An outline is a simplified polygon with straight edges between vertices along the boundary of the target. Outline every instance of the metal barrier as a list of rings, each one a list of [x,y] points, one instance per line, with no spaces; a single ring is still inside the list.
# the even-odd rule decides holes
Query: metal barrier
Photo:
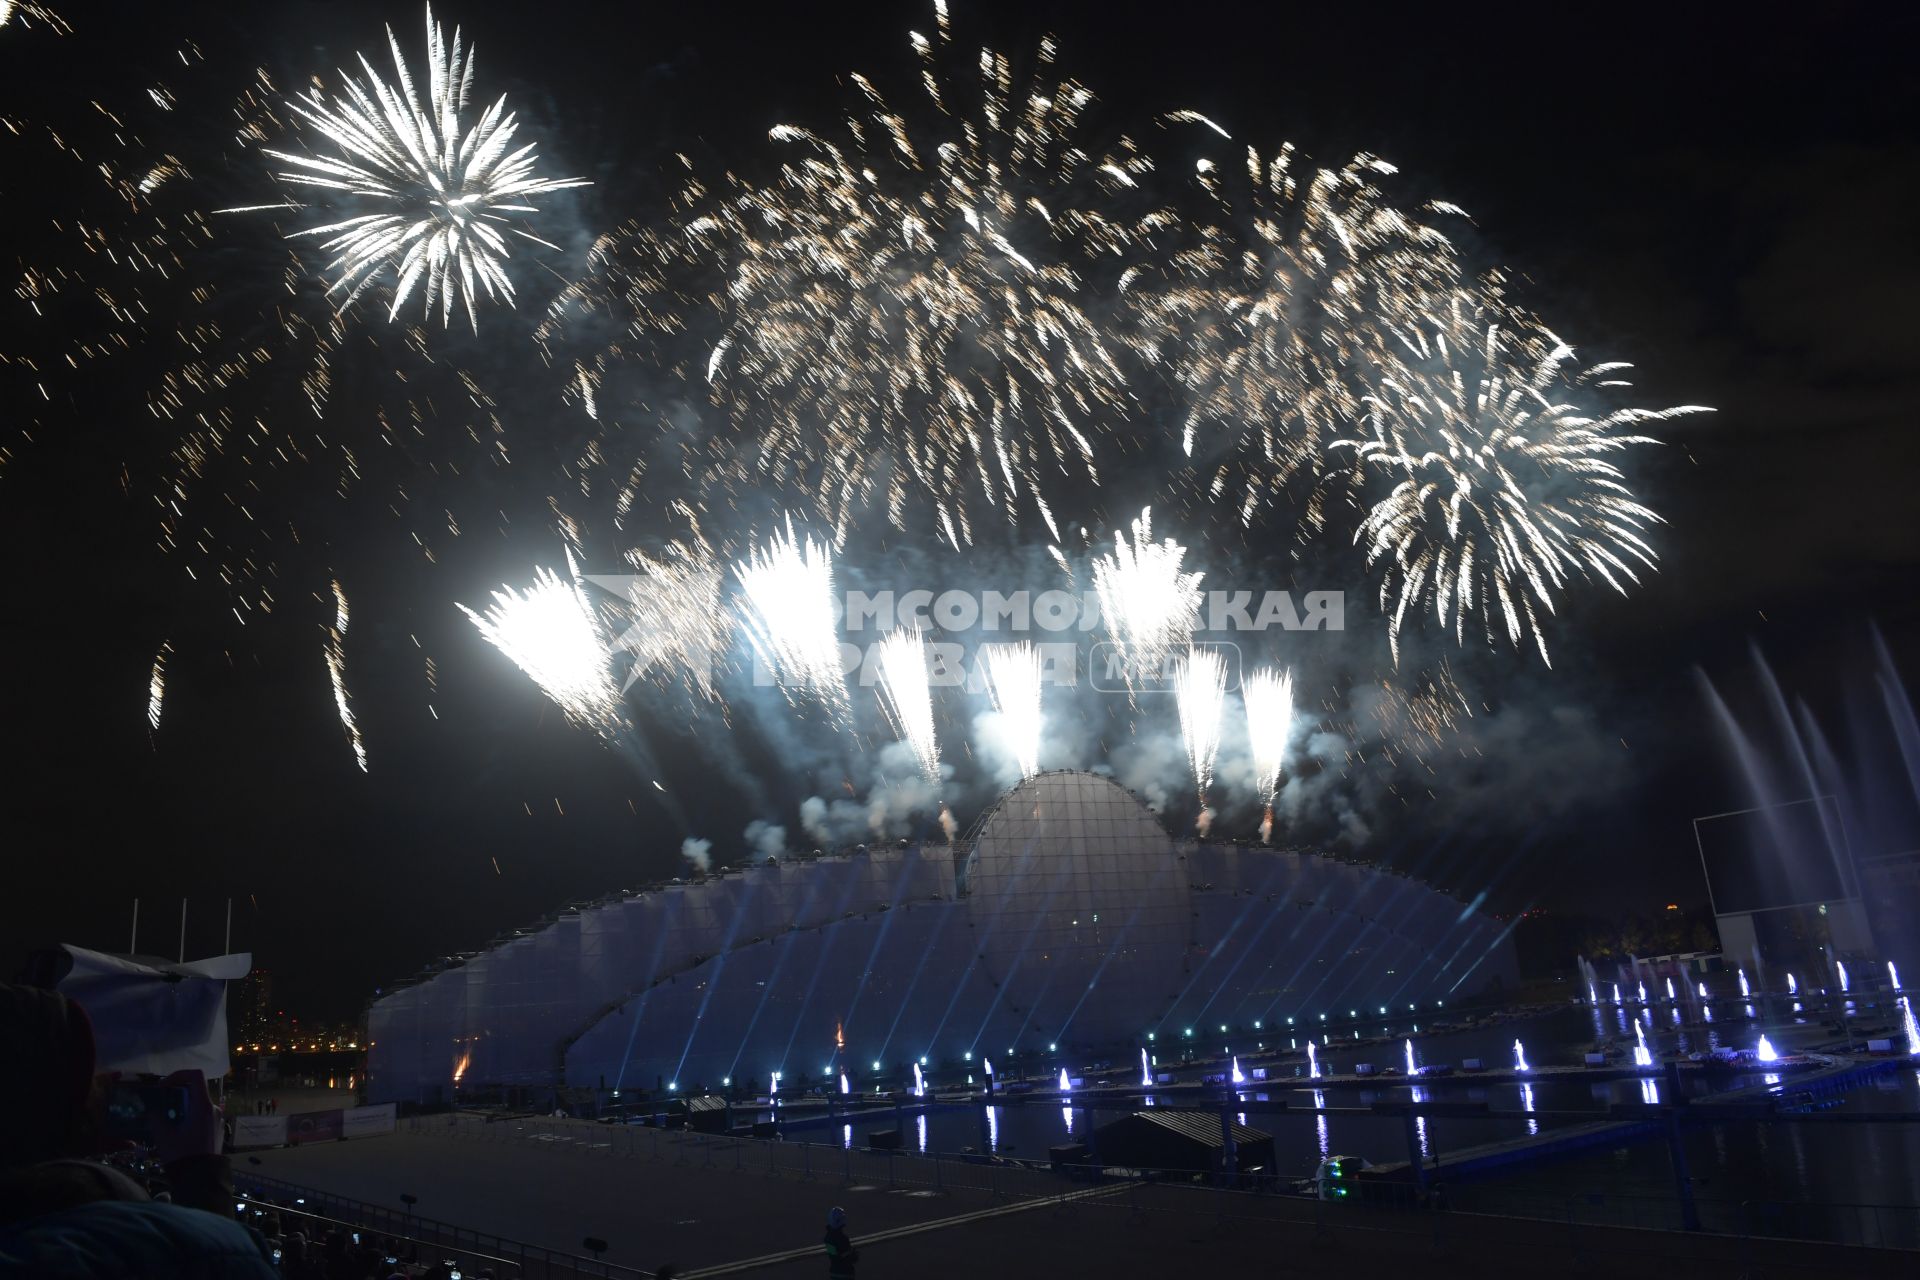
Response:
[[[352,1233],[356,1251],[363,1243],[363,1236],[382,1247],[382,1275],[390,1272],[395,1265],[432,1265],[442,1260],[454,1263],[460,1270],[478,1275],[483,1270],[498,1280],[522,1280],[524,1273],[519,1260],[408,1235],[395,1235],[356,1221],[332,1217],[305,1209],[296,1202],[318,1194],[309,1191],[297,1197],[295,1204],[286,1204],[241,1193],[247,1206],[235,1215],[240,1221],[268,1233],[270,1226],[278,1225],[281,1239],[297,1230],[303,1235],[314,1258],[323,1257],[323,1240],[335,1228]]]

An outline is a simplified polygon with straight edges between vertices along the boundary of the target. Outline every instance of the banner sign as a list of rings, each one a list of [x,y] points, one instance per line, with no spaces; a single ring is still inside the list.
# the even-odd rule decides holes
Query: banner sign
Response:
[[[236,1117],[233,1121],[233,1147],[237,1149],[284,1145],[287,1140],[288,1116],[248,1116]]]
[[[344,1111],[342,1131],[344,1137],[351,1139],[393,1133],[396,1128],[397,1104],[389,1103],[355,1108]]]
[[[332,1110],[297,1114],[286,1117],[287,1125],[287,1142],[296,1145],[315,1142],[339,1140],[342,1136],[344,1111]]]
[[[387,1103],[343,1110],[334,1109],[280,1116],[240,1116],[233,1119],[233,1147],[241,1149],[361,1138],[394,1133],[397,1125],[397,1104]]]

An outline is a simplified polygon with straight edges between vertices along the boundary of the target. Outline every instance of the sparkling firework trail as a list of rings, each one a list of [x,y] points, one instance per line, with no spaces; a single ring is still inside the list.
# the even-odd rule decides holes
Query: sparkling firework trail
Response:
[[[1041,654],[1030,640],[1013,644],[984,646],[982,650],[987,688],[992,704],[1001,717],[1003,730],[1013,747],[1023,778],[1037,773],[1040,740],[1043,725],[1042,700],[1044,665]]]
[[[1202,836],[1208,832],[1212,815],[1207,806],[1207,792],[1212,782],[1214,765],[1220,743],[1226,679],[1225,663],[1220,653],[1212,649],[1189,649],[1177,662],[1174,677],[1180,724],[1201,807],[1198,828]]]
[[[1555,612],[1554,594],[1578,576],[1596,575],[1622,594],[1656,558],[1643,533],[1661,517],[1635,499],[1610,455],[1653,439],[1629,432],[1641,424],[1706,411],[1695,405],[1656,411],[1624,408],[1594,418],[1572,401],[1592,388],[1620,385],[1618,363],[1569,374],[1572,350],[1544,329],[1511,315],[1494,299],[1455,293],[1448,305],[1414,325],[1392,327],[1389,347],[1396,360],[1365,400],[1368,437],[1334,442],[1354,453],[1356,483],[1372,493],[1355,540],[1365,546],[1369,565],[1385,565],[1380,598],[1397,664],[1401,631],[1410,614],[1426,608],[1463,643],[1469,615],[1479,615],[1490,644],[1501,630],[1516,647],[1527,635],[1550,664],[1540,613]]]
[[[1132,526],[1131,544],[1124,533],[1116,533],[1114,552],[1093,560],[1093,580],[1106,629],[1123,656],[1130,688],[1137,672],[1158,676],[1175,649],[1186,643],[1198,620],[1203,572],[1183,573],[1181,569],[1186,550],[1170,538],[1158,543],[1152,542],[1151,510],[1146,508]]]
[[[345,678],[344,638],[350,621],[348,601],[338,581],[334,580],[331,585],[335,603],[335,616],[324,651],[339,718],[362,772],[368,772],[367,756],[350,701]]]
[[[707,381],[756,439],[766,472],[807,492],[841,535],[860,510],[882,500],[894,525],[907,528],[910,491],[931,504],[938,534],[955,548],[972,542],[975,498],[1011,521],[1035,510],[1059,538],[1041,476],[1098,483],[1095,438],[1131,406],[1116,350],[1094,313],[1090,272],[1108,269],[1141,233],[1111,210],[1116,196],[1134,190],[1151,165],[1123,138],[1104,154],[1079,135],[1091,92],[1069,78],[1050,83],[1055,47],[1043,40],[1032,77],[1017,84],[1008,58],[988,50],[971,59],[957,55],[943,3],[934,38],[912,35],[930,111],[921,126],[894,109],[866,76],[849,77],[863,101],[839,137],[782,124],[769,137],[794,149],[776,183],[740,190],[688,227],[689,238],[729,264],[725,328],[707,360]]]
[[[740,613],[743,630],[759,658],[779,680],[789,702],[797,705],[800,691],[809,692],[826,707],[830,715],[844,723],[851,713],[833,612],[834,591],[831,554],[827,545],[812,538],[798,539],[790,522],[785,530],[732,568],[741,590]]]
[[[941,777],[924,638],[917,628],[907,627],[891,631],[876,647],[881,704],[897,733],[912,747],[924,779],[938,788]]]
[[[523,670],[572,722],[612,739],[621,726],[621,692],[609,669],[608,652],[602,631],[569,552],[567,579],[544,568],[536,569],[533,586],[521,591],[507,585],[494,593],[484,615],[458,605],[486,639]]]
[[[342,71],[343,92],[328,99],[315,89],[288,102],[289,109],[334,144],[335,154],[318,156],[270,149],[265,153],[295,168],[277,175],[282,182],[346,194],[381,209],[295,232],[302,236],[328,236],[322,247],[336,255],[328,267],[339,274],[328,293],[345,295],[342,309],[391,268],[396,276],[390,319],[420,290],[429,317],[438,304],[444,325],[450,324],[456,295],[476,330],[475,290],[513,304],[514,288],[504,266],[511,254],[503,230],[549,248],[558,247],[518,227],[505,215],[538,213],[528,197],[587,183],[584,179],[546,179],[535,176],[535,143],[510,149],[519,124],[501,97],[470,126],[463,120],[474,75],[474,51],[463,49],[458,27],[449,42],[427,6],[428,98],[423,106],[397,38],[388,28],[396,84],[384,83],[363,54],[364,81]]]
[[[1273,819],[1273,805],[1291,731],[1294,707],[1291,671],[1262,670],[1248,677],[1242,690],[1254,770],[1264,810],[1260,833],[1263,840],[1270,838]]]
[[[73,29],[56,13],[46,6],[31,0],[0,0],[0,28],[16,22],[20,29],[30,28],[36,21],[46,26],[56,35],[70,35]]]
[[[156,654],[151,670],[147,718],[151,730],[157,730],[161,722],[164,700],[166,679],[165,674],[166,658],[171,649],[170,644],[164,642]]]

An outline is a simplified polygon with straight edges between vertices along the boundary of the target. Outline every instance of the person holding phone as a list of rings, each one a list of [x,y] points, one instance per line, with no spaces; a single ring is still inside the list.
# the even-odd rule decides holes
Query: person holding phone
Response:
[[[221,1148],[221,1119],[200,1072],[179,1072],[161,1081],[137,1084],[95,1074],[94,1034],[82,1008],[63,994],[32,987],[0,985],[0,1092],[10,1115],[0,1130],[0,1280],[120,1280],[163,1275],[184,1280],[280,1280],[265,1241],[234,1220],[231,1174]],[[140,1183],[97,1158],[107,1150],[132,1144],[145,1148],[165,1170],[171,1202],[155,1201]]]

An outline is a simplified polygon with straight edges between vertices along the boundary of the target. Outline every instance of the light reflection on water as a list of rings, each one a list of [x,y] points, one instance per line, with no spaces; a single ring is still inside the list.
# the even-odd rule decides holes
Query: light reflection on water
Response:
[[[1377,1163],[1407,1160],[1407,1125],[1402,1117],[1364,1113],[1369,1096],[1486,1100],[1492,1118],[1417,1117],[1415,1147],[1423,1159],[1494,1141],[1542,1132],[1577,1121],[1541,1112],[1602,1111],[1614,1102],[1670,1103],[1673,1091],[1663,1078],[1626,1077],[1616,1081],[1554,1079],[1551,1074],[1525,1081],[1454,1082],[1416,1086],[1389,1078],[1367,1089],[1338,1085],[1299,1092],[1241,1093],[1249,1109],[1235,1114],[1242,1124],[1273,1134],[1277,1172],[1304,1177],[1335,1150]],[[1690,1129],[1687,1141],[1702,1196],[1850,1200],[1865,1203],[1920,1200],[1920,1126],[1805,1130],[1799,1127],[1731,1125]],[[937,1111],[916,1121],[921,1149],[953,1152],[980,1145],[1016,1159],[1045,1160],[1048,1148],[1070,1137],[1098,1148],[1097,1129],[1128,1109],[1100,1110],[1083,1105],[987,1107],[983,1134],[980,1110]],[[1634,1010],[1571,1008],[1548,1017],[1424,1038],[1417,1047],[1423,1061],[1457,1067],[1466,1056],[1501,1061],[1516,1034],[1523,1036],[1535,1069],[1576,1062],[1597,1027],[1619,1026],[1631,1039]],[[1531,1192],[1533,1179],[1566,1163],[1579,1167],[1594,1193],[1671,1198],[1672,1184],[1663,1142],[1656,1139],[1521,1167],[1486,1180],[1515,1193]],[[1851,1109],[1865,1093],[1881,1100],[1870,1109],[1920,1111],[1920,1074],[1902,1070],[1844,1096],[1841,1104]],[[1721,1043],[1715,1027],[1682,1019],[1681,1027],[1661,1026],[1659,1050],[1689,1052]],[[1342,1113],[1315,1116],[1313,1123],[1259,1109],[1267,1098],[1297,1100]],[[1393,1062],[1404,1050],[1398,1039],[1360,1048],[1356,1061]],[[1777,1073],[1736,1075],[1714,1082],[1715,1089],[1768,1085],[1785,1078]],[[1743,1024],[1731,1042],[1747,1048],[1754,1032]],[[1277,1075],[1306,1073],[1290,1062],[1270,1068]],[[1132,1105],[1170,1105],[1170,1098],[1149,1096]],[[842,1141],[851,1145],[853,1124],[842,1126]],[[1688,1079],[1686,1093],[1700,1092],[1701,1082]],[[1864,1161],[1846,1143],[1867,1147]]]

